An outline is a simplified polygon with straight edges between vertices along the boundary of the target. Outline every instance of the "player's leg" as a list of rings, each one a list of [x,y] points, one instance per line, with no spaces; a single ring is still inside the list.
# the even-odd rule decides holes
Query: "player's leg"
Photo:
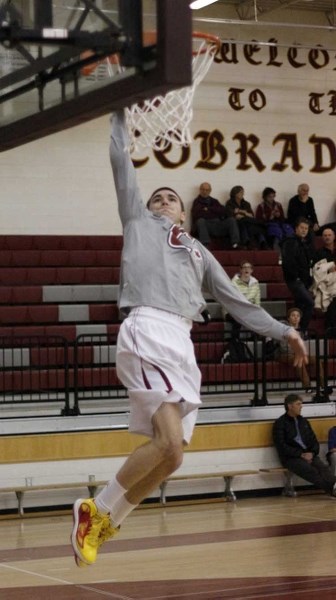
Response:
[[[146,462],[144,463],[143,456],[136,456],[135,452],[126,462],[118,473],[117,478],[121,484],[127,489],[126,497],[129,502],[137,504],[155,489],[159,486],[162,481],[172,473],[181,465],[183,458],[183,430],[180,413],[179,405],[174,403],[163,403],[153,417],[154,439],[147,445]]]
[[[181,464],[183,457],[183,431],[178,404],[163,403],[153,416],[154,437],[151,441],[136,449],[130,456],[115,477],[94,500],[77,500],[74,506],[74,526],[72,536],[72,544],[78,563],[94,564],[100,544],[117,533],[119,525],[134,508],[169,475]],[[110,521],[113,525],[107,526]]]

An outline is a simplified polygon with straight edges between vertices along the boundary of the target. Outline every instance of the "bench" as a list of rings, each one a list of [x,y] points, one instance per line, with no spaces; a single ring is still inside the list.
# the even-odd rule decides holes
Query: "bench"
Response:
[[[239,470],[235,471],[215,472],[202,473],[187,475],[189,474],[181,475],[173,475],[161,483],[160,488],[160,503],[165,506],[166,502],[166,491],[168,483],[172,481],[195,480],[215,478],[222,478],[224,481],[224,486],[223,497],[228,501],[235,501],[236,497],[232,487],[232,482],[235,476],[253,475],[260,472],[257,470]]]
[[[14,492],[17,498],[18,504],[18,512],[22,517],[24,514],[23,500],[25,492],[52,490],[67,489],[71,489],[82,488],[87,487],[90,497],[93,498],[95,494],[98,487],[106,485],[107,481],[86,480],[88,481],[68,483],[47,484],[18,486],[0,488],[0,493],[9,493]]]
[[[285,478],[285,483],[284,488],[281,495],[288,497],[296,497],[297,495],[293,482],[293,478],[294,474],[284,467],[273,467],[271,468],[264,468],[260,469],[260,473],[269,474],[283,474]]]
[[[215,478],[223,478],[224,484],[223,498],[228,501],[236,501],[236,496],[232,488],[232,482],[234,477],[238,476],[262,474],[283,474],[285,478],[285,483],[282,495],[289,497],[296,497],[297,495],[293,483],[293,474],[284,467],[275,467],[271,468],[265,468],[257,470],[241,470],[233,471],[192,474],[190,475],[173,475],[161,483],[160,488],[160,503],[165,506],[166,502],[166,491],[169,481],[196,480]]]
[[[223,498],[227,501],[236,501],[236,496],[232,488],[233,479],[238,476],[269,474],[283,474],[285,478],[285,483],[282,495],[289,497],[296,497],[297,494],[293,484],[293,474],[283,467],[275,467],[271,468],[264,468],[257,470],[218,471],[214,472],[173,475],[160,484],[160,502],[162,506],[166,505],[166,492],[168,483],[172,481],[182,481],[221,478],[224,482]],[[6,487],[0,489],[0,493],[15,493],[18,503],[18,512],[22,517],[24,514],[23,502],[25,493],[36,491],[57,490],[66,489],[87,488],[91,498],[93,498],[98,488],[106,485],[107,480],[97,481],[93,478],[88,480],[79,482],[31,485]]]

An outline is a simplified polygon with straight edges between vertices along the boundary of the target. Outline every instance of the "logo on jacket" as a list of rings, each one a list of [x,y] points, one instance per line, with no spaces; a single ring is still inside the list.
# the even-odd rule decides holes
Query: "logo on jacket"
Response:
[[[186,249],[190,253],[193,249],[183,244],[180,237],[184,236],[188,238],[193,243],[193,238],[181,227],[177,225],[172,225],[169,231],[168,236],[168,243],[172,248],[181,249]]]

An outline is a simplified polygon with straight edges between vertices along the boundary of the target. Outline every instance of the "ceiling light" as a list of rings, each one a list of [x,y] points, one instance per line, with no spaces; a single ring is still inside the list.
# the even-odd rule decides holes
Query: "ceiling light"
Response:
[[[195,0],[190,4],[190,8],[194,10],[200,9],[217,1],[218,0]]]

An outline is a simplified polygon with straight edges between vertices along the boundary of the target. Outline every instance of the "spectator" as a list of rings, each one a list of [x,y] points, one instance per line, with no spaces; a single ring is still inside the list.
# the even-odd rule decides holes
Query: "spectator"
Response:
[[[245,260],[241,262],[239,273],[235,274],[231,282],[239,289],[250,303],[260,306],[261,302],[261,296],[259,280],[252,276],[253,270],[253,266],[251,262]],[[226,318],[232,325],[232,338],[238,338],[241,328],[241,324],[236,321],[229,313]]]
[[[284,277],[287,285],[293,296],[295,305],[300,309],[302,314],[301,325],[304,332],[307,330],[314,310],[314,299],[312,294],[309,289],[313,281],[311,273],[315,252],[312,244],[307,241],[307,237],[309,226],[307,219],[301,217],[298,222],[295,228],[295,236],[292,238],[287,238],[283,244],[282,249],[282,264]]]
[[[250,203],[244,199],[244,189],[240,186],[234,186],[230,192],[230,198],[226,203],[226,207],[228,211],[228,215],[236,219],[239,227],[241,244],[249,248],[257,248],[266,249],[267,245],[265,237],[265,227],[256,220],[252,209]]]
[[[336,475],[336,426],[333,426],[333,427],[329,429],[328,436],[328,446],[327,459],[330,466],[334,474]]]
[[[320,260],[325,259],[329,262],[336,260],[335,236],[335,232],[330,228],[324,228],[322,234],[323,247],[316,251],[315,256],[314,262],[316,263]]]
[[[263,201],[258,206],[256,212],[256,219],[260,222],[265,223],[267,240],[268,244],[281,255],[280,246],[284,238],[294,236],[294,228],[286,222],[283,210],[281,203],[275,200],[276,192],[273,188],[267,187],[263,190],[262,195]]]
[[[240,240],[239,229],[236,219],[228,214],[226,208],[216,199],[211,196],[211,185],[205,182],[200,185],[199,194],[193,202],[191,213],[192,223],[191,234],[201,241],[204,246],[209,246],[212,237],[217,238],[223,238],[228,237],[233,249],[238,248]]]
[[[313,244],[314,238],[314,233],[318,233],[319,227],[318,219],[315,210],[313,198],[309,196],[309,187],[307,183],[303,183],[298,186],[298,193],[289,200],[287,216],[288,223],[295,228],[296,225],[299,218],[303,217],[308,220],[309,228],[309,241]]]
[[[275,359],[282,363],[292,366],[294,361],[294,355],[286,340],[281,340],[279,343],[275,353]],[[287,320],[283,323],[291,326],[300,333],[300,323],[302,314],[299,308],[293,307],[287,311]],[[302,365],[302,367],[297,367],[296,369],[298,376],[301,381],[306,393],[310,395],[313,391],[310,376],[306,365]],[[319,372],[320,390],[323,395],[324,393],[324,376],[323,363],[322,359],[319,363]],[[309,366],[316,367],[316,356],[309,354],[308,357],[308,362]],[[327,392],[332,393],[332,388],[328,388]]]
[[[320,309],[325,315],[325,329],[335,329],[336,323],[336,267],[335,262],[336,258],[335,251],[335,233],[331,228],[325,228],[322,233],[323,247],[316,252],[315,257],[315,263],[313,269],[313,277],[314,281],[312,287],[312,291],[314,298],[314,304],[316,309]]]
[[[295,474],[319,488],[324,490],[328,494],[332,496],[336,496],[336,478],[329,467],[319,457],[319,443],[311,426],[308,420],[301,416],[302,405],[303,403],[301,397],[296,394],[290,394],[285,399],[284,403],[286,412],[276,420],[273,426],[273,440],[279,456],[282,465]]]

